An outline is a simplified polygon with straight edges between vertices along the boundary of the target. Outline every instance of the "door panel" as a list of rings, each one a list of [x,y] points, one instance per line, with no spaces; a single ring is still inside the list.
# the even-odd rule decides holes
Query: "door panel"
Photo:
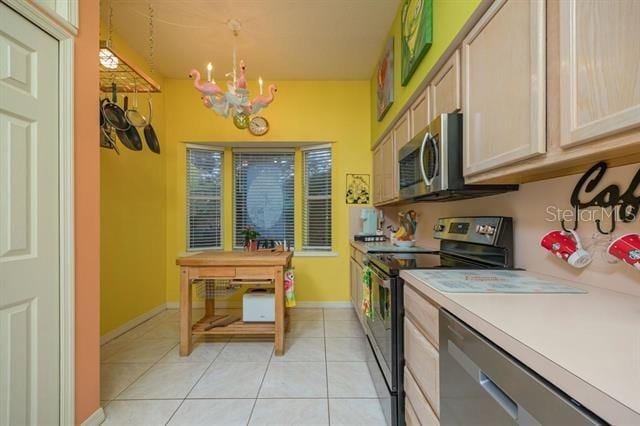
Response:
[[[561,146],[568,147],[640,126],[640,42],[640,2],[633,0],[609,2],[566,0],[560,3],[560,28],[562,71],[561,76],[561,119],[562,125]]]
[[[60,389],[59,329],[59,183],[58,102],[58,42],[4,5],[0,4],[0,139],[0,424],[58,424]]]
[[[441,114],[456,112],[461,108],[460,93],[460,51],[457,49],[434,78],[430,85],[430,99],[431,105],[430,109],[431,113],[430,121]]]
[[[546,91],[545,54],[545,1],[518,1],[496,0],[463,41],[463,116],[465,121],[463,128],[464,150],[463,156],[465,177],[540,155],[546,152],[546,117],[545,95]]]

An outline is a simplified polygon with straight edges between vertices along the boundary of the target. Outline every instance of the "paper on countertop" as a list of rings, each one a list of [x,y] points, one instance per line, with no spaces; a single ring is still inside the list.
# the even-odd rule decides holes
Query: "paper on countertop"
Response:
[[[416,270],[411,272],[430,286],[442,292],[459,293],[518,293],[522,294],[541,293],[586,293],[588,291],[561,283],[538,278],[519,271],[471,270]]]

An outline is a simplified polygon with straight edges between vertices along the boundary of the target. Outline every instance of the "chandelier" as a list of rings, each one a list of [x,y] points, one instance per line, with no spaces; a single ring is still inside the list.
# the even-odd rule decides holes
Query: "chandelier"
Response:
[[[258,80],[260,93],[251,100],[246,79],[246,67],[243,60],[239,60],[239,70],[236,65],[236,52],[235,39],[238,35],[241,25],[239,21],[232,19],[227,24],[234,36],[234,42],[232,54],[233,70],[224,76],[231,79],[226,82],[226,92],[216,82],[213,75],[214,68],[211,62],[207,64],[207,77],[206,82],[202,81],[200,72],[195,68],[190,71],[189,76],[193,81],[195,89],[200,92],[203,105],[207,108],[226,118],[231,114],[235,126],[240,129],[247,129],[256,136],[260,136],[268,132],[268,122],[263,117],[257,116],[258,112],[273,102],[277,88],[275,84],[270,84],[264,94],[263,87],[264,83],[261,76]]]

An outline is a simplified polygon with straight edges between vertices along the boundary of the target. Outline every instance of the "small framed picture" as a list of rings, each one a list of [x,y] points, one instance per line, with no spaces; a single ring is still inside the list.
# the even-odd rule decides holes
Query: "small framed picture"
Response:
[[[370,174],[347,174],[346,185],[346,204],[369,204],[370,200]]]

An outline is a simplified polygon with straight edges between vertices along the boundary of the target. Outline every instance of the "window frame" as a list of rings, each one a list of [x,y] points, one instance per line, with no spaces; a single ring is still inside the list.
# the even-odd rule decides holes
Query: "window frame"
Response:
[[[334,159],[333,144],[325,144],[306,146],[300,148],[301,154],[301,165],[300,170],[302,171],[301,182],[301,202],[302,206],[301,217],[301,228],[302,232],[301,239],[301,252],[310,254],[315,253],[319,255],[332,256],[334,245],[334,204],[333,200],[334,190]],[[331,213],[329,222],[330,234],[329,240],[330,242],[328,246],[311,246],[305,245],[308,232],[307,230],[305,216],[307,209],[307,200],[329,200]],[[307,178],[305,154],[310,151],[318,151],[320,150],[328,150],[330,155],[331,165],[329,184],[329,195],[317,196],[307,196]]]
[[[294,205],[292,215],[293,213],[293,241],[287,241],[293,251],[296,243],[296,210],[295,206],[296,186],[296,153],[297,149],[294,147],[281,148],[271,147],[257,148],[253,147],[249,148],[239,147],[233,147],[231,160],[232,164],[232,202],[231,200],[233,216],[232,225],[232,250],[242,250],[245,248],[236,245],[237,233],[237,218],[235,214],[236,210],[236,205],[238,198],[236,195],[236,181],[235,154],[260,154],[264,155],[283,154],[291,154],[293,158],[293,170],[294,174],[293,187]]]
[[[185,196],[185,224],[186,228],[185,237],[186,239],[185,244],[187,252],[197,252],[205,250],[224,250],[224,231],[225,225],[224,208],[225,156],[225,150],[221,147],[196,144],[186,144],[185,151],[185,187],[186,191]],[[220,246],[202,247],[191,247],[190,199],[189,176],[189,150],[215,151],[220,153],[221,160],[220,163],[220,193],[219,197],[210,197],[213,200],[219,198],[220,208]]]

